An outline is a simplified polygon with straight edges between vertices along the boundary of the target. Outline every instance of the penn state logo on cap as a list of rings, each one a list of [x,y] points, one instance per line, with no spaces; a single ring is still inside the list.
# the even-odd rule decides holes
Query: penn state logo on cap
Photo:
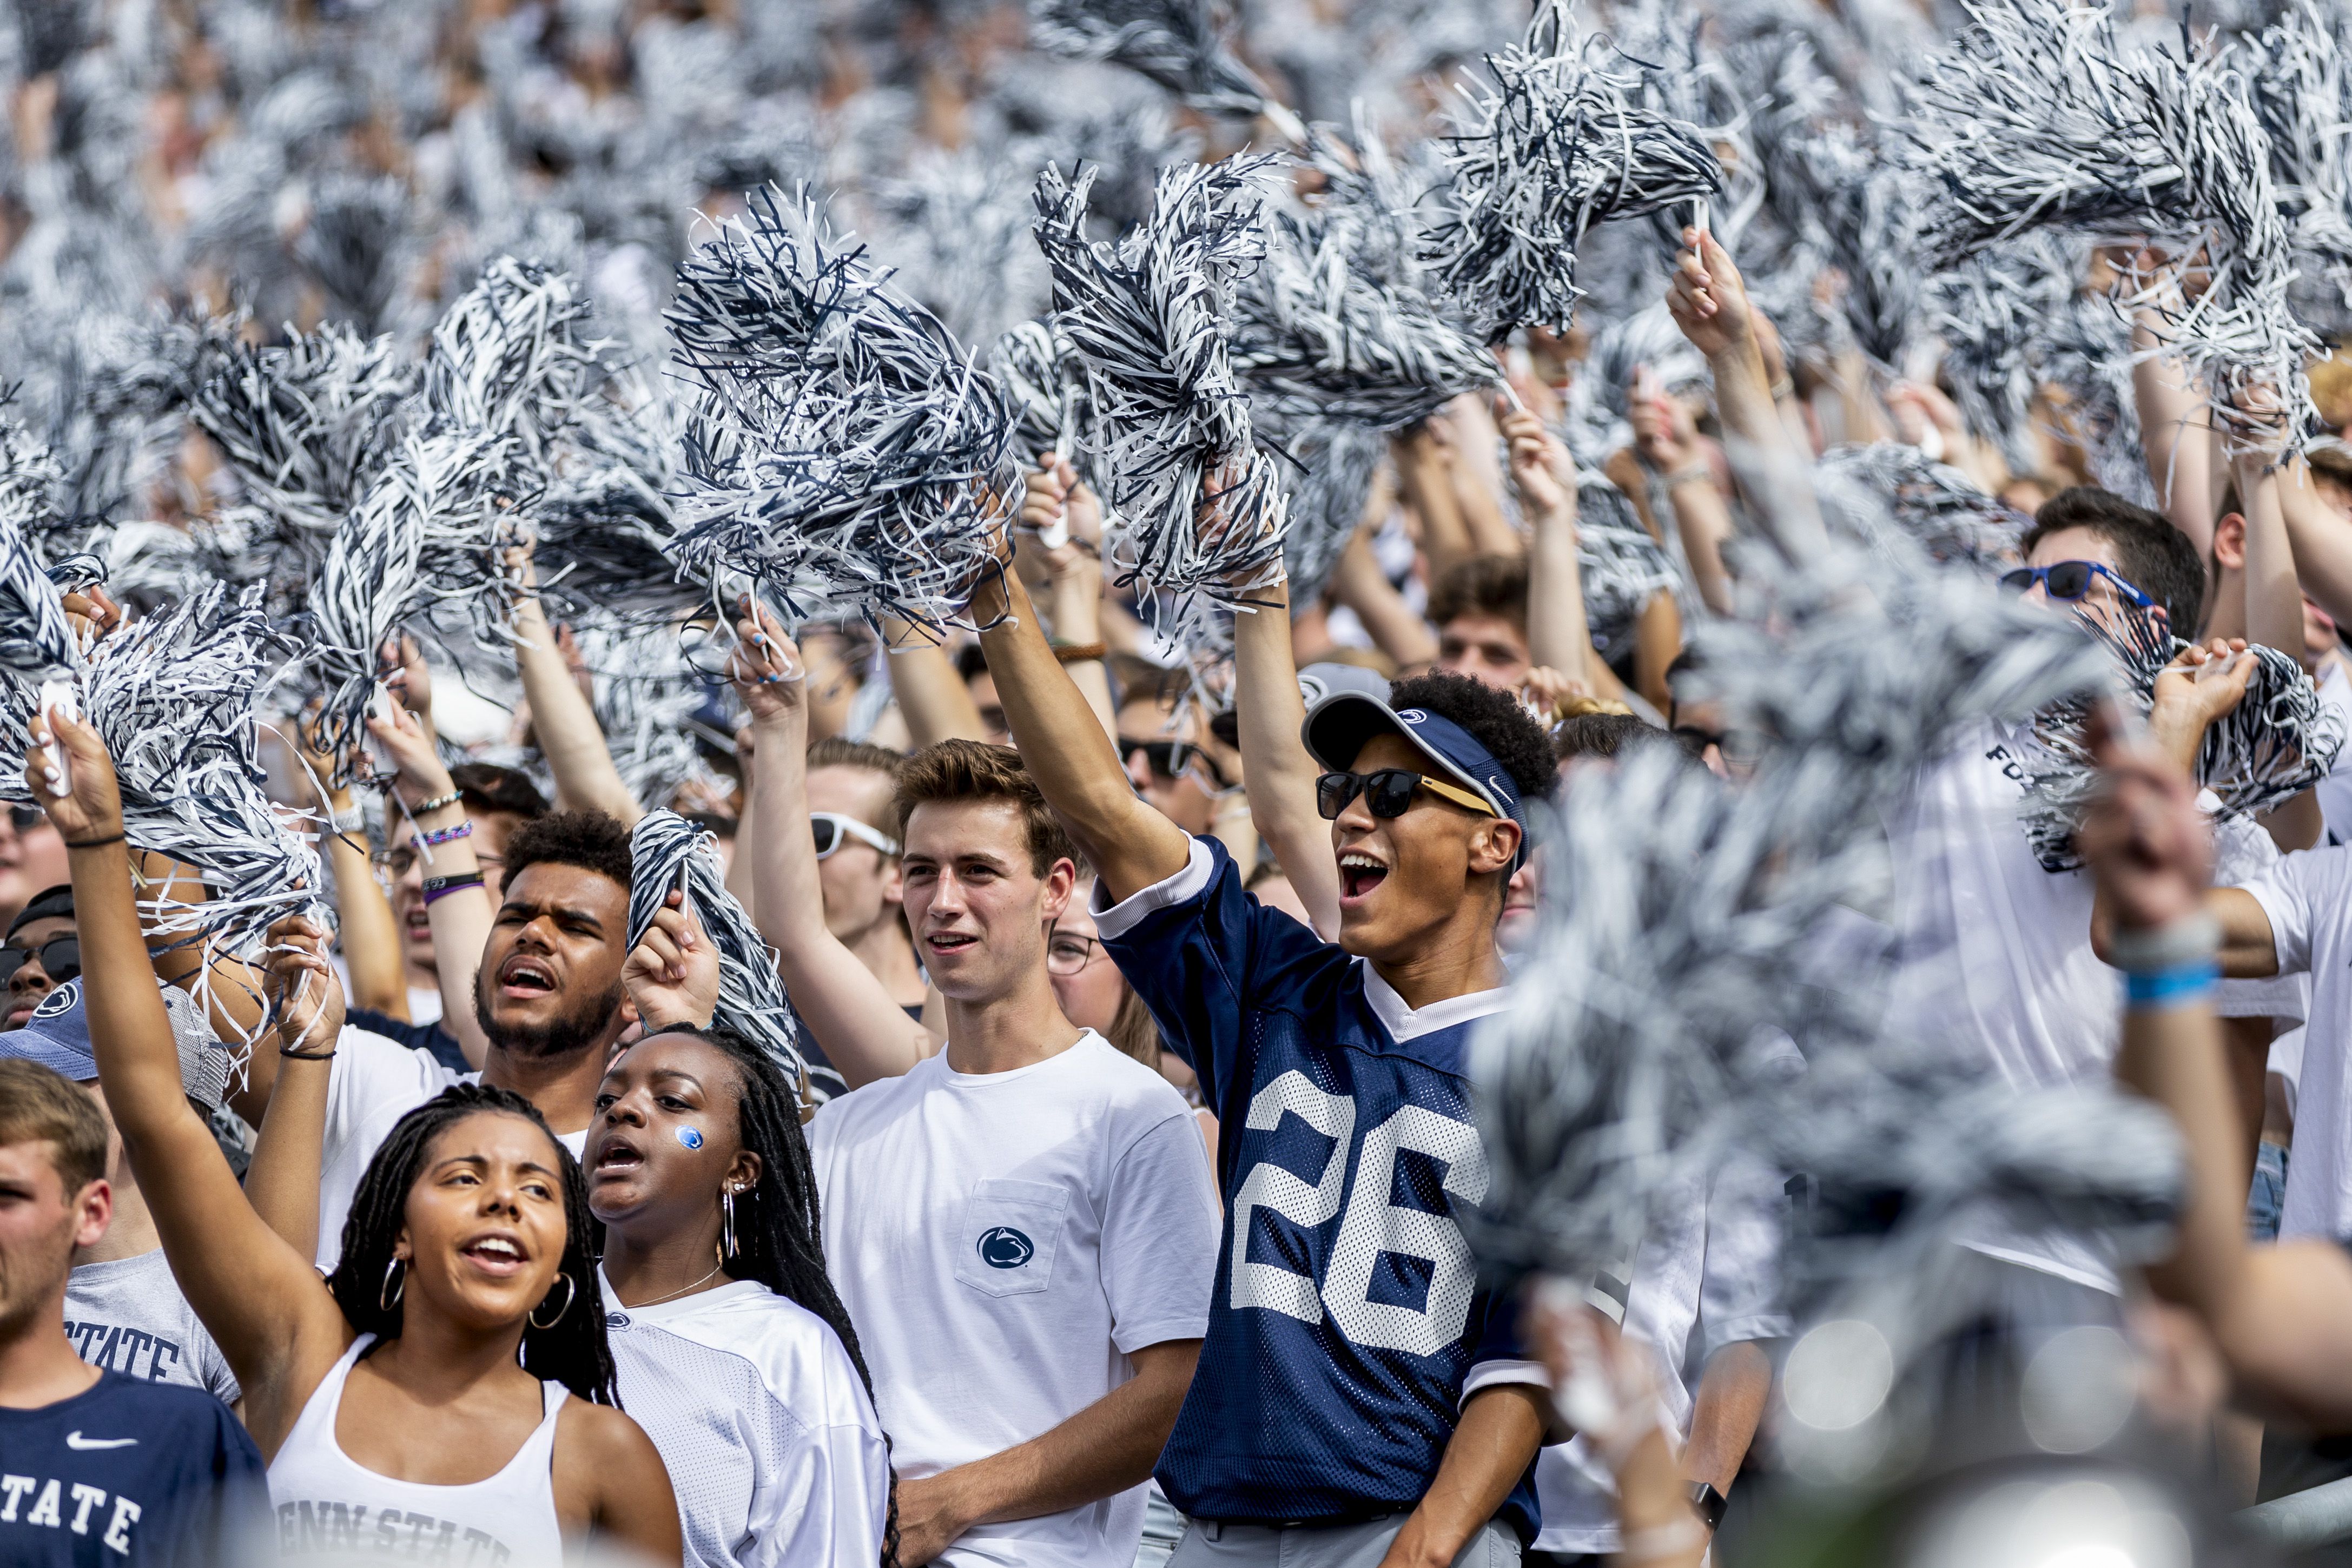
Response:
[[[1418,726],[1425,722],[1428,716],[1425,711],[1418,708],[1396,709],[1396,717],[1408,724]]]
[[[989,1228],[979,1239],[976,1249],[983,1262],[995,1269],[1011,1270],[1024,1266],[1034,1256],[1034,1245],[1029,1237],[1018,1229],[1004,1226]]]
[[[37,1020],[56,1018],[65,1013],[81,1000],[81,980],[78,977],[50,991],[35,1009],[30,1018]]]

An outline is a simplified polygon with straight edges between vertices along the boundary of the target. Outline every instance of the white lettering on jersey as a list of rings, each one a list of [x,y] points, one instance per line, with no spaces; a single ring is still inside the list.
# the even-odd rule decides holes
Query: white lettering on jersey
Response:
[[[1292,1172],[1265,1160],[1254,1166],[1237,1192],[1234,1202],[1231,1304],[1234,1309],[1266,1308],[1310,1323],[1321,1322],[1324,1307],[1312,1278],[1273,1264],[1250,1261],[1247,1256],[1254,1208],[1263,1207],[1300,1227],[1311,1228],[1326,1223],[1339,1211],[1356,1115],[1354,1101],[1318,1089],[1300,1071],[1286,1071],[1254,1095],[1246,1118],[1247,1128],[1270,1131],[1278,1126],[1285,1111],[1297,1115],[1335,1144],[1318,1182],[1312,1188]]]
[[[1483,1197],[1489,1177],[1483,1145],[1474,1127],[1419,1106],[1406,1105],[1364,1136],[1351,1197],[1326,1271],[1323,1297],[1337,1326],[1356,1344],[1433,1356],[1462,1334],[1475,1291],[1475,1273],[1470,1249],[1452,1215],[1391,1205],[1389,1200],[1397,1153],[1406,1148],[1446,1163],[1443,1190],[1462,1202],[1475,1204]],[[1382,1252],[1428,1260],[1433,1266],[1423,1308],[1370,1301],[1368,1292],[1376,1261]]]
[[[1355,1344],[1432,1356],[1461,1336],[1475,1292],[1475,1271],[1469,1248],[1453,1217],[1390,1203],[1397,1153],[1409,1149],[1444,1163],[1444,1191],[1463,1203],[1482,1200],[1489,1180],[1486,1158],[1475,1127],[1419,1106],[1405,1105],[1362,1138],[1354,1186],[1318,1291],[1311,1276],[1247,1258],[1254,1209],[1262,1207],[1302,1228],[1320,1227],[1339,1212],[1357,1110],[1353,1101],[1318,1089],[1298,1071],[1284,1072],[1253,1096],[1245,1126],[1270,1132],[1286,1112],[1297,1115],[1335,1145],[1315,1186],[1269,1160],[1253,1166],[1234,1197],[1230,1299],[1233,1309],[1265,1308],[1314,1324],[1328,1311],[1335,1326]],[[1433,1268],[1423,1307],[1370,1301],[1370,1279],[1383,1252],[1429,1260]]]

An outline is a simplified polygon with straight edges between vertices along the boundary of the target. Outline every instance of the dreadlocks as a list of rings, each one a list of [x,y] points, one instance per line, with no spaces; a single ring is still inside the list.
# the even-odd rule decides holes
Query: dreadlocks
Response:
[[[597,1298],[596,1259],[585,1182],[581,1167],[529,1101],[509,1091],[480,1083],[459,1083],[406,1113],[396,1123],[371,1161],[354,1196],[343,1230],[341,1258],[328,1280],[329,1288],[352,1327],[390,1342],[401,1336],[405,1296],[383,1304],[384,1288],[408,1199],[433,1142],[444,1132],[477,1113],[504,1113],[526,1118],[555,1146],[565,1209],[566,1239],[561,1270],[572,1281],[561,1316],[546,1330],[525,1323],[520,1364],[536,1377],[559,1381],[580,1398],[619,1407],[615,1372]],[[800,1168],[809,1168],[803,1148]]]

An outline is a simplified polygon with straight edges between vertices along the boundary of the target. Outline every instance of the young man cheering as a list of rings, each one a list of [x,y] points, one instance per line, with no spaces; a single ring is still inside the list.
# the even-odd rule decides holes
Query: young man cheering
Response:
[[[1097,723],[1046,643],[1026,594],[1008,570],[971,607],[1015,738],[1038,785],[1098,874],[1097,922],[1108,947],[1219,1114],[1226,1222],[1200,1368],[1156,1474],[1172,1501],[1194,1521],[1173,1563],[1435,1564],[1513,1559],[1535,1530],[1528,1471],[1544,1432],[1542,1375],[1507,1343],[1507,1313],[1479,1291],[1454,1212],[1484,1196],[1487,1166],[1469,1106],[1465,1055],[1472,1025],[1507,1003],[1494,928],[1528,832],[1521,798],[1549,784],[1553,758],[1539,727],[1506,695],[1444,673],[1401,684],[1389,705],[1354,692],[1328,696],[1310,712],[1302,738],[1325,772],[1318,789],[1343,880],[1337,945],[1243,893],[1243,872],[1213,841],[1191,837],[1138,799]]]
[[[791,927],[778,959],[796,1007],[830,1058],[858,1088],[821,1106],[807,1129],[829,1271],[858,1329],[898,1476],[899,1561],[965,1568],[1087,1568],[1131,1561],[1141,1537],[1147,1479],[1189,1385],[1205,1322],[1218,1221],[1207,1162],[1189,1106],[1159,1074],[1062,1016],[1045,966],[1048,932],[1077,880],[1069,845],[1013,751],[971,740],[946,740],[909,757],[896,772],[894,836],[901,844],[904,911],[949,1019],[945,1051],[921,1055],[922,1034],[885,985],[823,924],[818,859],[797,762],[805,745],[805,694],[793,648],[770,626],[745,622],[737,679],[757,728],[760,765],[746,841],[756,855],[755,907],[767,932]],[[1090,709],[1095,744],[1109,744]]]

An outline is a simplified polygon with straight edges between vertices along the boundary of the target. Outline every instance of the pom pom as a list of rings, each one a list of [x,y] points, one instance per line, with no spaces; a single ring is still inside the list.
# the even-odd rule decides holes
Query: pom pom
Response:
[[[1038,48],[1068,57],[1108,61],[1130,68],[1180,97],[1189,107],[1207,112],[1242,116],[1268,115],[1293,141],[1304,140],[1304,129],[1273,97],[1264,82],[1222,42],[1209,0],[1030,0],[1030,42]]]
[[[1111,482],[1106,503],[1114,521],[1105,562],[1120,585],[1139,582],[1169,597],[1145,607],[1152,627],[1189,648],[1213,639],[1213,605],[1236,605],[1276,580],[1286,519],[1271,458],[1255,446],[1248,406],[1234,375],[1228,334],[1239,277],[1264,256],[1260,184],[1274,160],[1235,157],[1221,163],[1163,171],[1150,222],[1113,246],[1084,238],[1088,177],[1071,186],[1051,167],[1039,175],[1037,233],[1053,271],[1057,322],[1086,367],[1094,425],[1089,434],[1095,468]]]
[[[877,623],[895,617],[937,637],[995,564],[1003,519],[1016,509],[1018,475],[1009,455],[1014,419],[1001,390],[972,366],[937,319],[899,294],[864,253],[835,236],[810,199],[764,192],[679,269],[677,296],[669,311],[680,370],[701,388],[686,426],[688,492],[679,501],[674,558],[691,571],[740,571],[795,619],[854,610]]]
[[[1889,548],[1896,538],[1921,549],[1937,564],[1964,564],[1991,574],[2016,564],[2019,542],[2032,520],[1980,489],[1960,471],[1931,460],[1919,448],[1893,441],[1831,447],[1815,465],[1814,478],[1824,522],[1855,541]]]
[[[1576,247],[1591,224],[1643,215],[1720,191],[1723,174],[1713,152],[1695,129],[1662,115],[1643,102],[1642,78],[1604,39],[1585,35],[1559,0],[1543,0],[1523,44],[1487,57],[1493,88],[1468,90],[1462,129],[1449,138],[1450,214],[1425,235],[1423,256],[1436,278],[1494,337],[1517,326],[1539,324],[1564,335],[1582,291],[1576,283]]]
[[[632,950],[641,942],[672,891],[683,891],[685,910],[717,948],[719,961],[719,993],[713,1021],[752,1039],[807,1094],[807,1066],[800,1049],[799,1025],[772,958],[739,902],[726,889],[713,836],[667,810],[655,810],[641,817],[632,831],[632,868],[628,943]]]
[[[1581,476],[1578,489],[1577,528],[1580,575],[1591,641],[1606,661],[1614,663],[1630,654],[1640,614],[1655,596],[1673,593],[1680,579],[1671,559],[1643,525],[1631,502],[1614,484],[1597,475]]]

